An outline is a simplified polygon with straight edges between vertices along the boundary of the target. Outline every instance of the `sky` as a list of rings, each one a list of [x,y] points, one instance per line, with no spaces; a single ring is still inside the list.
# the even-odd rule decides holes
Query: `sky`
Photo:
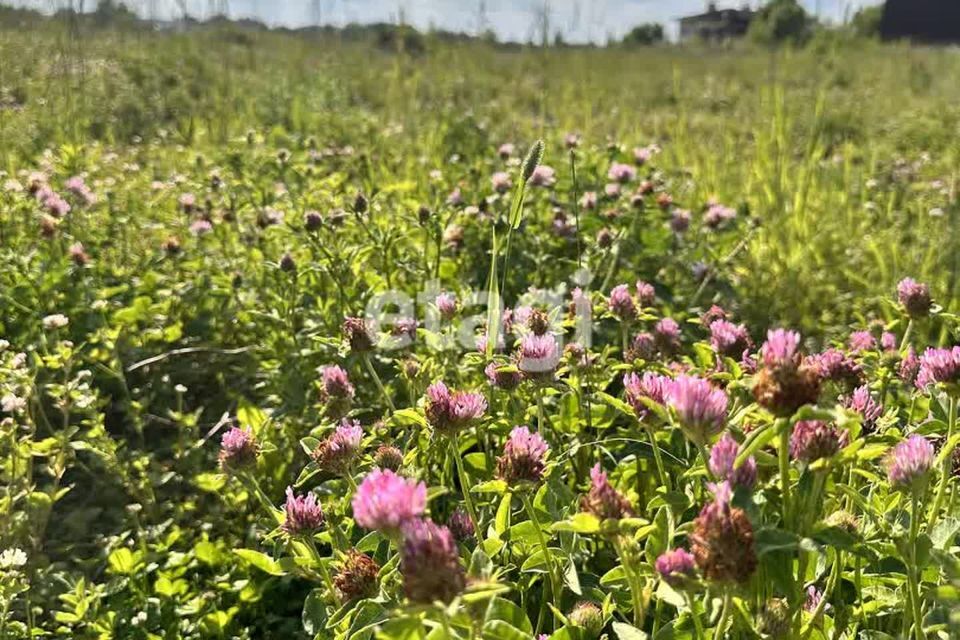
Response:
[[[666,26],[670,35],[676,32],[676,18],[704,11],[706,0],[184,0],[193,16],[206,17],[218,6],[226,6],[231,17],[254,17],[269,24],[296,27],[318,22],[340,25],[350,22],[395,22],[402,16],[405,21],[420,28],[436,27],[475,34],[480,26],[492,29],[501,40],[525,42],[539,35],[545,3],[549,10],[550,33],[561,31],[566,41],[603,43],[610,37],[619,38],[633,26],[647,22],[659,22]],[[839,22],[862,6],[877,4],[883,0],[800,0],[812,12],[817,12],[824,21]],[[166,18],[178,14],[177,0],[125,0],[127,5],[137,9],[140,14]],[[72,3],[76,5],[84,0],[7,0],[7,4],[48,8]],[[759,0],[717,0],[718,7],[739,7],[745,4],[759,5]],[[85,0],[87,6],[95,5],[97,0]]]

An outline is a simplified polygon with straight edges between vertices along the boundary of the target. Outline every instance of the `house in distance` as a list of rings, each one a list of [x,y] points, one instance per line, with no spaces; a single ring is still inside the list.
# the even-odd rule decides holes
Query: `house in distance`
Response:
[[[743,37],[747,32],[756,13],[748,7],[737,9],[718,9],[715,2],[709,2],[705,13],[682,18],[678,21],[680,25],[679,38],[681,42],[686,42],[699,40],[712,41],[721,41]]]

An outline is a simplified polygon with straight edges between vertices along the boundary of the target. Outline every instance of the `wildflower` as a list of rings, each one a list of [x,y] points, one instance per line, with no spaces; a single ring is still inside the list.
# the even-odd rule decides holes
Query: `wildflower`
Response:
[[[179,195],[178,202],[179,207],[186,213],[190,213],[196,208],[196,196],[190,192]]]
[[[336,419],[342,417],[350,410],[355,392],[354,388],[349,379],[347,372],[337,365],[321,367],[321,380],[320,397],[325,406],[324,411],[327,416]]]
[[[786,600],[781,598],[771,598],[765,604],[760,617],[760,631],[773,639],[784,639],[789,636],[791,623],[791,617],[790,606]]]
[[[458,308],[458,302],[455,295],[448,293],[440,293],[435,300],[435,304],[442,318],[447,321],[452,320],[456,315]]]
[[[650,147],[635,147],[633,151],[634,160],[637,165],[641,166],[648,162],[654,153]]]
[[[928,348],[920,358],[919,363],[919,369],[915,383],[917,388],[924,390],[928,387],[938,383],[946,385],[953,389],[960,380],[960,346],[956,346],[951,349],[933,348]]]
[[[458,507],[450,516],[447,522],[447,526],[457,542],[465,542],[474,538],[475,534],[474,526],[467,513],[464,509]]]
[[[356,215],[363,215],[369,210],[369,202],[366,196],[362,192],[358,191],[355,196],[353,204],[353,210]]]
[[[540,381],[552,379],[559,364],[561,354],[557,340],[553,335],[549,334],[539,336],[531,334],[523,337],[520,344],[519,354],[520,356],[518,366],[525,376],[531,379]]]
[[[424,483],[400,477],[390,470],[373,469],[361,482],[352,500],[354,519],[361,526],[367,529],[376,530],[389,534],[397,533],[403,524],[421,516],[426,508],[426,487]]]
[[[545,335],[550,328],[550,318],[546,311],[539,309],[531,309],[529,314],[526,319],[526,325],[534,335],[541,336]]]
[[[516,388],[520,383],[522,379],[521,373],[515,366],[498,366],[495,362],[490,362],[486,367],[484,371],[492,386],[505,390],[511,390]]]
[[[669,377],[647,371],[642,378],[635,373],[625,374],[623,381],[627,401],[631,406],[639,419],[646,417],[650,411],[644,399],[659,404],[663,404],[667,388],[672,381]]]
[[[674,233],[681,234],[688,230],[691,220],[691,214],[689,211],[682,209],[674,209],[671,213],[669,224],[670,228]]]
[[[323,219],[320,213],[311,209],[304,214],[304,228],[309,232],[314,232],[319,230],[323,224]]]
[[[625,361],[630,362],[638,359],[650,361],[656,356],[657,348],[655,338],[651,333],[643,332],[635,336],[628,347],[625,356]]]
[[[438,381],[426,389],[427,402],[425,412],[427,421],[434,429],[443,434],[450,435],[470,426],[473,421],[482,417],[487,408],[487,402],[482,394],[462,391],[451,392],[442,381]]]
[[[622,321],[629,321],[634,319],[637,314],[636,306],[630,293],[628,285],[622,284],[612,288],[609,298],[608,303],[609,310]]]
[[[931,443],[923,437],[918,435],[913,435],[896,446],[888,457],[887,466],[888,480],[892,487],[899,489],[911,489],[915,490],[921,487],[926,481],[934,461],[934,449]]]
[[[69,324],[69,320],[64,314],[53,314],[44,317],[42,321],[42,325],[45,330],[55,330],[65,327]]]
[[[622,189],[620,183],[607,183],[604,188],[604,193],[607,198],[614,199],[619,198],[621,194]]]
[[[873,399],[866,385],[862,385],[854,390],[853,394],[843,403],[845,407],[859,414],[861,418],[861,424],[866,431],[871,431],[875,428],[878,418],[882,415],[883,411],[882,405]]]
[[[893,333],[884,331],[881,335],[880,344],[883,350],[887,352],[893,352],[897,350],[897,338]]]
[[[711,344],[718,355],[734,358],[739,357],[752,346],[748,332],[743,325],[736,325],[726,320],[715,320],[709,326],[711,334]]]
[[[359,317],[346,317],[342,325],[342,330],[349,343],[351,349],[356,352],[363,352],[370,351],[374,346],[373,338],[364,319]]]
[[[859,385],[863,379],[863,369],[855,360],[837,348],[829,348],[821,353],[811,356],[807,360],[808,364],[817,369],[821,381],[832,381],[848,387]]]
[[[285,519],[281,527],[288,536],[311,535],[319,529],[324,523],[324,515],[315,495],[310,492],[302,496],[296,496],[292,487],[288,487],[286,493],[286,501],[284,507]]]
[[[594,515],[601,520],[612,519],[619,519],[632,516],[633,510],[628,499],[613,487],[609,482],[607,474],[603,472],[599,463],[590,470],[591,486],[588,492],[581,500],[581,509]]]
[[[623,184],[631,182],[636,178],[637,174],[636,168],[628,164],[618,163],[614,163],[610,168],[607,175],[611,181]]]
[[[491,185],[496,192],[501,194],[507,192],[513,186],[509,175],[505,172],[496,172],[491,178]]]
[[[820,383],[819,369],[816,364],[803,361],[798,349],[800,336],[795,332],[779,329],[768,332],[768,337],[761,349],[763,365],[754,388],[754,395],[758,403],[778,415],[785,416],[792,415],[802,405],[815,403],[819,395]]]
[[[932,300],[928,284],[919,283],[908,277],[900,281],[897,286],[898,301],[910,317],[917,318],[924,317],[928,315],[932,306]]]
[[[829,458],[833,456],[847,444],[848,434],[834,426],[823,421],[815,420],[798,421],[794,426],[789,445],[791,458],[808,463],[811,463],[822,458]]]
[[[656,297],[655,289],[652,285],[639,279],[635,284],[636,298],[637,302],[640,307],[649,307],[654,304]]]
[[[694,523],[694,531],[690,537],[692,544],[691,548],[698,567],[707,579],[718,582],[745,583],[755,571],[757,563],[753,540],[753,529],[747,514],[741,509],[730,505],[731,492],[729,485],[725,482],[714,486],[715,500],[704,506]]]
[[[672,196],[666,193],[660,193],[656,199],[657,205],[664,211],[668,211],[673,204],[673,200]]]
[[[655,568],[662,580],[673,587],[679,587],[695,575],[696,569],[695,559],[692,553],[680,548],[663,552],[655,561]]]
[[[875,349],[877,344],[876,340],[872,334],[868,331],[855,331],[850,334],[848,342],[849,349],[854,353],[858,353],[864,351],[869,351]]]
[[[505,160],[510,158],[514,153],[515,149],[515,145],[511,143],[502,143],[498,149],[498,154],[501,159]]]
[[[555,171],[552,167],[545,165],[539,165],[533,170],[528,183],[533,186],[549,187],[554,185],[556,181]]]
[[[311,456],[320,468],[330,473],[345,474],[359,453],[363,432],[360,422],[344,419],[331,435],[325,439],[311,452]]]
[[[279,268],[283,271],[288,273],[292,273],[296,272],[297,268],[296,261],[290,253],[284,253],[279,262]]]
[[[567,149],[574,149],[580,146],[581,142],[581,136],[576,133],[567,133],[564,137],[564,144]]]
[[[378,575],[381,567],[369,556],[355,549],[350,549],[347,553],[339,570],[333,580],[334,587],[341,602],[346,603],[351,601],[375,596],[378,589]]]
[[[180,253],[181,247],[179,239],[175,236],[169,236],[161,245],[161,249],[169,255],[176,255]]]
[[[711,267],[707,264],[701,261],[696,261],[691,267],[691,274],[696,282],[702,282],[711,273]]]
[[[195,236],[202,236],[210,233],[213,229],[212,223],[208,220],[203,218],[200,218],[191,223],[188,231]]]
[[[701,445],[706,444],[711,438],[722,430],[725,422],[728,402],[727,396],[723,391],[712,386],[707,380],[687,375],[681,375],[667,384],[664,390],[665,403],[672,408],[685,435],[696,444]]]
[[[817,612],[820,607],[824,597],[824,593],[817,589],[815,585],[808,585],[806,597],[803,607],[803,610],[808,613],[813,614]],[[830,604],[826,604],[820,612],[822,612],[830,608]]]
[[[748,457],[739,467],[735,467],[735,461],[740,452],[740,444],[727,432],[711,449],[708,465],[712,475],[720,481],[729,481],[733,487],[742,487],[749,490],[754,487],[757,477],[757,471],[756,462],[753,456]]]
[[[596,240],[599,247],[603,249],[606,249],[612,246],[614,241],[614,233],[608,228],[604,227],[598,231]]]
[[[583,209],[588,210],[592,210],[597,207],[598,199],[597,193],[593,191],[588,191],[583,194],[580,201],[580,205]]]
[[[901,360],[898,369],[898,377],[904,382],[908,384],[914,384],[916,380],[920,367],[920,360],[917,356],[912,346],[909,346],[906,353]]]
[[[253,433],[249,430],[233,427],[222,436],[219,457],[220,466],[225,471],[240,469],[255,464],[259,453],[259,446]]]
[[[715,229],[721,226],[725,223],[736,218],[737,214],[735,209],[718,204],[714,204],[709,207],[704,215],[704,224],[710,228]]]
[[[70,259],[76,266],[81,267],[87,265],[90,259],[83,246],[80,242],[76,242],[69,247],[68,252]]]
[[[395,471],[399,470],[403,464],[403,453],[399,448],[390,445],[382,444],[378,448],[374,454],[374,463],[379,469]]]
[[[413,603],[426,604],[439,601],[447,604],[463,591],[466,585],[465,573],[459,557],[459,552],[452,533],[447,527],[437,525],[429,520],[411,520],[404,524],[403,529],[404,540],[400,550],[400,569],[403,576],[404,593]]]
[[[546,442],[539,434],[532,432],[525,426],[517,426],[512,430],[504,448],[503,454],[497,459],[496,472],[497,476],[511,486],[515,486],[524,483],[538,483],[542,480],[545,469],[545,458],[549,448]]]
[[[824,522],[829,527],[840,529],[853,536],[859,535],[859,521],[854,515],[847,511],[841,510],[834,512],[827,517]]]
[[[588,640],[593,640],[601,635],[604,624],[604,620],[602,610],[595,604],[591,602],[580,602],[569,613],[567,617],[571,624],[583,630],[584,637]]]
[[[701,317],[701,324],[706,327],[709,328],[714,321],[721,320],[728,320],[728,313],[721,307],[715,304],[714,303]]]
[[[19,548],[9,548],[0,553],[0,569],[8,570],[11,569],[16,569],[25,566],[28,560],[28,558],[24,551]]]

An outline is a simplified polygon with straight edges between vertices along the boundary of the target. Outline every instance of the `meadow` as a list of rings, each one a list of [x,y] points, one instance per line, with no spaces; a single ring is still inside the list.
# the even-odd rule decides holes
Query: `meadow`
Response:
[[[802,49],[731,47],[533,48],[431,37],[374,41],[333,32],[289,34],[218,25],[177,34],[36,19],[0,11],[0,596],[0,640],[11,638],[452,638],[591,640],[766,638],[886,640],[958,637],[960,590],[957,423],[960,377],[957,194],[960,57],[953,51],[819,37]]]

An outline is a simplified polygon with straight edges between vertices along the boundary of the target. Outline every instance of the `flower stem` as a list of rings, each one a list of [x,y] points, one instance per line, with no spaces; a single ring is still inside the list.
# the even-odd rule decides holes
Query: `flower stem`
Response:
[[[391,413],[395,413],[396,409],[370,359],[369,353],[363,352],[362,359],[367,370],[371,376],[384,399]]]
[[[901,341],[899,348],[899,352],[903,353],[909,345],[909,339],[910,339],[914,323],[914,321],[911,317],[908,322]]]
[[[781,497],[782,515],[783,525],[785,529],[789,528],[790,522],[790,510],[789,481],[790,467],[789,458],[790,422],[786,419],[780,419],[779,430],[779,449],[778,454]]]
[[[616,538],[613,542],[614,547],[624,569],[630,590],[634,612],[634,626],[642,629],[644,618],[644,612],[642,596],[642,589],[630,558],[627,553],[620,538]]]
[[[919,492],[915,490],[911,494],[911,514],[909,546],[911,556],[908,568],[908,586],[910,595],[915,640],[925,640],[925,635],[922,628],[922,617],[919,588],[919,569],[917,565],[917,538],[919,533],[920,509],[920,499]]]
[[[317,566],[322,579],[328,590],[328,595],[331,600],[335,598],[335,593],[333,583],[327,567],[320,555],[315,542],[312,536],[305,536],[304,539],[313,557],[313,561]]]
[[[714,640],[720,640],[724,637],[726,628],[731,611],[732,597],[728,590],[724,595],[723,604],[720,618],[714,634]]]
[[[695,630],[695,640],[704,640],[705,636],[704,631],[700,617],[696,607],[696,600],[691,594],[687,593],[686,598],[691,614]]]
[[[649,423],[644,423],[644,427],[649,436],[653,452],[654,458],[661,484],[669,491],[671,487],[670,477],[666,473],[661,454],[656,438],[655,433],[652,427]]]
[[[544,557],[546,561],[550,580],[553,601],[558,605],[560,604],[562,589],[555,559],[549,548],[533,506],[527,494],[522,492],[519,496],[527,514],[533,524],[538,541],[544,553]]]
[[[946,489],[951,476],[950,471],[950,466],[952,462],[952,455],[945,455],[941,464],[940,477],[934,501],[931,507],[927,524],[927,532],[932,532],[933,528],[937,522],[943,503],[946,493]],[[949,398],[948,411],[948,429],[945,442],[949,444],[954,434],[957,417],[957,400],[952,394]]]
[[[714,477],[709,465],[709,454],[704,443],[700,442],[697,442],[696,445],[702,459],[703,464],[706,471],[707,477],[712,481],[717,479]]]
[[[482,538],[479,519],[477,513],[471,494],[471,487],[461,459],[458,434],[454,433],[450,439],[450,450],[457,470],[466,508],[478,540]]]

